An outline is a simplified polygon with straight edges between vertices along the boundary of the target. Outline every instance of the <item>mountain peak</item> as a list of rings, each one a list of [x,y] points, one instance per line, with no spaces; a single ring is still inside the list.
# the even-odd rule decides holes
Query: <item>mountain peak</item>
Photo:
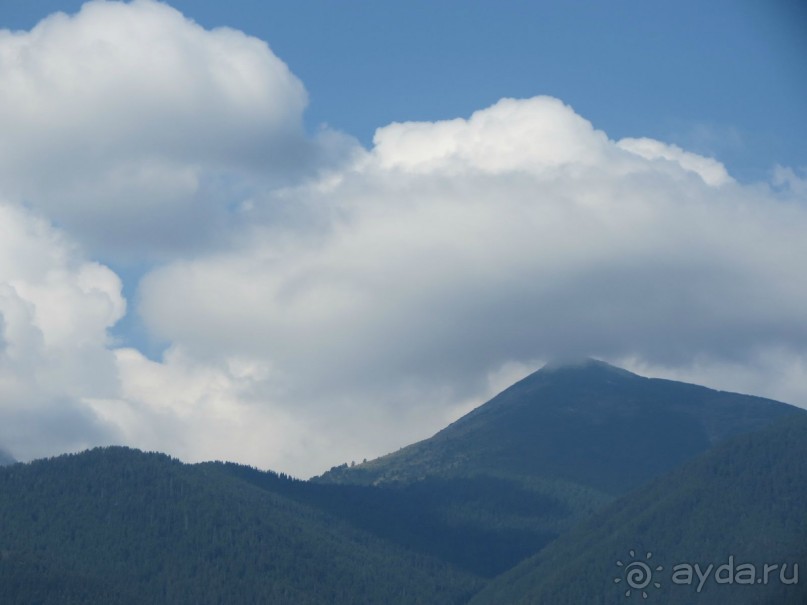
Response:
[[[538,372],[544,373],[570,371],[578,372],[583,371],[606,371],[627,376],[638,376],[624,369],[595,358],[585,357],[587,358],[569,359],[561,359],[553,360],[545,364]]]
[[[552,361],[426,440],[362,465],[338,480],[377,483],[392,481],[412,482],[428,476],[515,476],[567,482],[617,495],[699,454],[727,437],[761,428],[782,415],[799,412],[797,408],[782,403],[744,395],[721,392],[692,384],[643,377],[596,359]]]
[[[521,400],[525,398],[536,400],[534,390],[564,385],[571,389],[598,389],[607,384],[613,385],[626,381],[645,381],[649,379],[598,359],[588,358],[570,359],[566,358],[548,362],[542,367],[509,387],[482,406],[471,412],[469,416],[476,412],[498,407],[514,399]]]

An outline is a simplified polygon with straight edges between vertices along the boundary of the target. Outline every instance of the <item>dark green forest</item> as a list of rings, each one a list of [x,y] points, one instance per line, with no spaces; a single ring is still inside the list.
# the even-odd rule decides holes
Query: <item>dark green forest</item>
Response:
[[[480,585],[478,580],[437,560],[404,551],[323,512],[231,476],[218,465],[185,465],[162,454],[148,454],[124,448],[107,448],[0,469],[0,547],[2,551],[0,600],[4,603],[31,603],[31,591],[42,591],[42,603],[356,603],[404,603],[463,602]],[[276,481],[292,481],[269,474]]]
[[[626,602],[625,583],[614,583],[620,572],[615,561],[627,562],[632,549],[641,561],[649,551],[655,564],[668,568],[656,574],[662,587],[649,586],[647,602],[672,605],[690,603],[709,605],[735,604],[804,605],[807,601],[807,577],[795,585],[780,583],[777,569],[768,583],[760,584],[762,566],[789,563],[785,579],[793,578],[793,563],[807,574],[807,418],[798,414],[759,432],[735,438],[619,500],[557,540],[546,549],[496,579],[471,601],[473,605],[504,603],[589,603],[593,605],[613,605]],[[699,564],[705,570],[710,563],[727,565],[729,556],[736,558],[735,565],[752,564],[758,572],[750,585],[738,583],[717,584],[713,578],[703,582],[700,593],[696,575],[693,584],[672,582],[671,567],[680,563]]]
[[[310,481],[227,462],[184,464],[163,454],[111,447],[0,468],[0,604],[216,603],[619,603],[627,599],[614,585],[615,561],[632,549],[654,552],[658,560],[722,561],[729,554],[760,562],[765,558],[804,561],[807,538],[807,413],[786,404],[668,381],[646,379],[597,361],[536,372],[426,441],[352,468],[344,465]],[[648,603],[804,603],[804,593],[787,586],[709,586],[694,602],[683,586],[659,588]]]
[[[522,479],[534,478],[577,485],[611,496],[619,496],[702,452],[728,437],[763,427],[777,418],[804,410],[768,399],[718,391],[700,386],[666,380],[645,378],[597,360],[557,367],[550,366],[531,374],[432,437],[388,455],[356,466],[335,468],[318,479],[323,482],[367,484],[408,484],[432,476],[451,477],[484,474]]]

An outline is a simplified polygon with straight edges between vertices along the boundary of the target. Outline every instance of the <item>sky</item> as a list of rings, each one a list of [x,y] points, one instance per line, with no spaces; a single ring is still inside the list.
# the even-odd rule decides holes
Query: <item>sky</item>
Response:
[[[0,0],[0,446],[23,460],[112,443],[163,451],[187,461],[226,459],[306,477],[347,461],[376,457],[431,434],[549,360],[597,357],[641,373],[769,397],[807,407],[807,94],[807,9],[791,1],[639,2],[272,2]]]

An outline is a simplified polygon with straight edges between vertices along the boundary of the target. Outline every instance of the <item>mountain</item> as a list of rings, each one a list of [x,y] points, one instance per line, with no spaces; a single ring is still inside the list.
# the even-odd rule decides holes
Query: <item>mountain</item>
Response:
[[[435,559],[405,551],[310,505],[282,496],[273,486],[296,483],[288,478],[265,472],[262,487],[239,478],[222,464],[185,465],[162,454],[148,454],[124,448],[107,448],[0,468],[0,603],[172,603],[451,603],[464,602],[481,585],[477,579]]]
[[[724,552],[801,556],[805,523],[802,454],[797,438],[807,416],[803,410],[770,400],[722,392],[672,381],[645,378],[591,359],[581,364],[543,367],[431,438],[354,468],[337,467],[316,480],[304,481],[231,463],[184,464],[165,455],[113,447],[0,468],[0,603],[81,604],[179,603],[466,603],[473,597],[486,602],[603,603],[602,574],[631,549],[652,551],[667,561],[686,556],[717,561]],[[766,426],[781,431],[762,439]]]
[[[371,484],[407,484],[431,477],[501,476],[523,480],[534,478],[567,482],[612,495],[619,495],[709,448],[726,437],[763,427],[780,416],[804,411],[789,405],[757,397],[717,391],[701,386],[660,379],[645,378],[599,361],[586,359],[583,363],[559,366],[547,365],[509,388],[427,440],[408,446],[394,453],[360,465],[333,469],[318,479],[324,482]]]
[[[730,436],[761,428],[788,414],[805,414],[801,409],[767,399],[719,391],[675,381],[645,378],[599,361],[590,360],[577,364],[543,367],[430,438],[383,457],[352,467],[337,467],[314,480],[324,484],[370,486],[398,492],[397,501],[408,499],[424,523],[408,530],[406,546],[442,558],[478,575],[491,577],[508,569],[620,496],[705,451]],[[474,540],[458,538],[452,541],[450,536],[475,536]],[[450,538],[435,540],[434,536],[448,533]]]
[[[538,515],[546,525],[566,516],[567,512],[556,499],[491,478],[424,481],[400,488],[379,486],[324,484],[310,481],[278,482],[269,474],[245,467],[227,463],[221,469],[251,483],[320,510],[377,537],[407,550],[444,561],[475,576],[491,578],[544,547],[557,537],[557,532],[534,527],[533,518]],[[522,514],[527,523],[521,523],[516,514]]]
[[[620,499],[530,559],[496,579],[472,600],[473,605],[499,604],[584,603],[595,605],[613,605],[631,602],[625,594],[638,601],[657,604],[740,605],[802,605],[807,602],[807,584],[803,577],[807,566],[807,417],[798,415],[783,420],[764,430],[732,439],[644,487]],[[631,587],[626,572],[631,565],[638,570]],[[694,565],[698,563],[703,577],[709,571],[702,585]],[[764,565],[776,566],[766,578]],[[650,566],[643,569],[636,562]]]

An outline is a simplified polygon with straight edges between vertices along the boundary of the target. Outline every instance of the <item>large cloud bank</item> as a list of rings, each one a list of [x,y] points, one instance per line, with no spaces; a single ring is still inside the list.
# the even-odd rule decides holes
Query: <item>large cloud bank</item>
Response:
[[[778,167],[771,184],[738,184],[718,161],[651,139],[612,140],[556,98],[505,99],[463,120],[393,124],[380,128],[369,151],[338,134],[312,140],[300,126],[305,90],[263,43],[231,30],[205,31],[163,4],[142,0],[128,4],[90,2],[77,17],[52,17],[30,32],[0,35],[0,129],[22,150],[0,145],[0,172],[6,185],[0,230],[29,234],[0,244],[0,302],[4,339],[4,369],[0,392],[5,444],[19,457],[107,440],[168,451],[187,459],[228,458],[306,475],[348,460],[376,455],[422,437],[546,360],[594,355],[650,372],[807,404],[807,196],[797,170]],[[102,261],[117,254],[116,241],[129,241],[129,251],[148,256],[148,234],[165,250],[138,286],[137,307],[152,337],[170,345],[159,361],[110,341],[106,331],[125,313],[119,282],[110,270],[85,258],[88,249]],[[159,234],[173,220],[195,232],[216,228],[218,238],[189,236],[196,244],[173,249]],[[11,437],[16,425],[32,433],[38,446],[23,452]],[[42,214],[19,209],[24,202]]]
[[[304,87],[264,42],[231,29],[204,30],[167,5],[147,0],[136,0],[132,3],[88,2],[76,16],[54,14],[28,32],[0,31],[0,193],[25,200],[74,232],[97,251],[129,257],[207,244],[226,221],[222,209],[237,202],[253,188],[253,181],[283,181],[317,159],[318,151],[304,135],[301,118],[307,99]]]
[[[42,220],[18,208],[0,203],[0,442],[21,459],[102,443],[109,435],[109,427],[104,427],[82,402],[85,397],[112,395],[118,392],[115,361],[106,332],[125,312],[125,302],[121,296],[121,282],[112,271],[81,256],[61,235]]]

